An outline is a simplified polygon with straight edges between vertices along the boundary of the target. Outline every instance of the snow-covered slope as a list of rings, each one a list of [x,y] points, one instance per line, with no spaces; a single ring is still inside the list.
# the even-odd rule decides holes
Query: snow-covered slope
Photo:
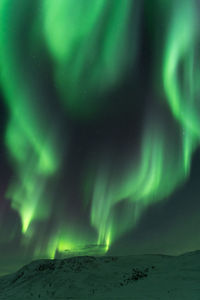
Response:
[[[188,300],[200,300],[200,251],[199,251],[175,257],[162,255],[150,255],[134,256],[116,257],[108,256],[104,257],[82,256],[59,260],[41,260],[35,261],[25,266],[14,274],[8,275],[0,278],[0,300],[25,300],[42,299],[46,300],[57,299],[79,299],[83,300],[92,299],[104,300],[115,299],[129,299],[138,300],[143,299],[147,300],[151,299]]]

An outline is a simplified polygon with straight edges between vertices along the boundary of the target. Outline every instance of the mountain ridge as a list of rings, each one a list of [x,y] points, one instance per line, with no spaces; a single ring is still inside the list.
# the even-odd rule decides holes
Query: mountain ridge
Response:
[[[22,267],[16,272],[12,274],[6,275],[0,278],[0,300],[29,300],[41,299],[45,300],[60,299],[79,299],[83,300],[92,299],[122,299],[126,300],[153,299],[200,300],[200,251],[198,250],[177,256],[161,255],[153,254],[121,256],[80,256],[54,260],[46,259],[40,259],[32,262]]]

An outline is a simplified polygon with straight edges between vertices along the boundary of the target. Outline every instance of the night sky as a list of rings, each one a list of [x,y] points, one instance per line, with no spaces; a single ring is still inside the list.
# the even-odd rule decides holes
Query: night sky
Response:
[[[199,149],[200,135],[200,0],[0,0],[0,274],[8,272],[33,259],[62,257],[66,250],[72,254],[109,254],[122,255],[148,253],[178,254],[200,249],[200,153]]]

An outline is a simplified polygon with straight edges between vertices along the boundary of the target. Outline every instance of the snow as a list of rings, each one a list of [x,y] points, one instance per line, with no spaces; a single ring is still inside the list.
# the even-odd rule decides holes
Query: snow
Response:
[[[179,256],[151,255],[129,256],[108,256],[100,257],[88,256],[72,257],[67,259],[45,260],[37,260],[25,266],[15,273],[0,278],[0,300],[26,300],[39,299],[43,300],[60,299],[76,299],[85,300],[89,299],[100,300],[118,299],[143,300],[158,299],[167,300],[200,300],[200,251],[186,254]]]

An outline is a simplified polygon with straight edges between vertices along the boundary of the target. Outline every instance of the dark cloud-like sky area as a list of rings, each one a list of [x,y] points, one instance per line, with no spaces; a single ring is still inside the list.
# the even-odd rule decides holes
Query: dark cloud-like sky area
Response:
[[[200,154],[199,150],[200,132],[199,44],[200,40],[198,2],[194,0],[145,1],[123,0],[80,0],[75,7],[73,0],[55,0],[33,1],[3,0],[0,5],[0,197],[0,274],[10,272],[28,261],[43,257],[49,258],[60,257],[68,250],[72,254],[110,254],[123,255],[143,253],[157,253],[176,254],[199,249],[200,243],[198,236],[200,217],[199,212],[200,206],[199,202]]]

